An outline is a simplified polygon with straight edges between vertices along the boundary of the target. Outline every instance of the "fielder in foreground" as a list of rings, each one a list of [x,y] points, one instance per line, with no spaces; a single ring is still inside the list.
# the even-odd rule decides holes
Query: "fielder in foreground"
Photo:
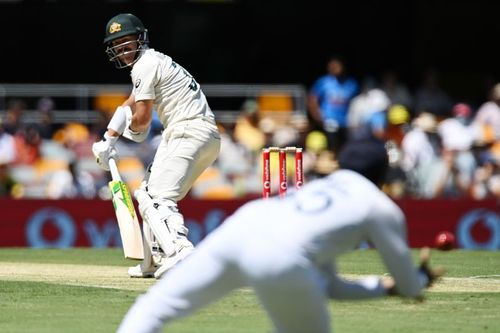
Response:
[[[199,85],[187,71],[168,56],[149,48],[148,32],[139,18],[131,14],[120,14],[110,19],[106,27],[105,37],[106,53],[117,68],[127,68],[131,70],[133,88],[130,97],[115,111],[102,140],[94,144],[92,148],[98,163],[104,170],[109,170],[108,160],[116,154],[114,146],[120,135],[135,142],[141,142],[146,139],[150,130],[153,109],[156,111],[163,126],[162,138],[152,163],[139,190],[135,194],[143,221],[144,249],[144,260],[140,265],[130,268],[128,272],[131,277],[158,277],[192,252],[194,246],[187,238],[188,231],[184,224],[183,217],[177,207],[177,202],[183,199],[201,173],[216,160],[220,147],[220,138],[213,114]]]
[[[441,274],[427,266],[429,252],[425,252],[419,268],[415,266],[406,242],[405,218],[401,210],[376,185],[386,171],[387,155],[382,144],[367,140],[346,145],[338,158],[341,169],[322,179],[310,182],[296,192],[283,198],[253,201],[240,208],[198,246],[196,252],[171,270],[144,295],[140,295],[118,328],[119,333],[157,332],[167,323],[193,312],[239,287],[251,286],[279,333],[330,333],[330,325],[327,298],[344,299],[363,299],[397,294],[404,297],[421,298],[424,290]],[[358,248],[362,241],[368,241],[378,250],[392,278],[388,280],[373,276],[357,281],[346,281],[336,274],[335,257]]]

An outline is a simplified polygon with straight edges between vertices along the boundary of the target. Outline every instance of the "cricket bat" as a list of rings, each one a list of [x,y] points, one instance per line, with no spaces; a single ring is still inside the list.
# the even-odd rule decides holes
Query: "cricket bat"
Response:
[[[143,239],[135,208],[130,193],[125,183],[123,182],[119,173],[115,159],[111,158],[109,161],[109,166],[112,177],[112,181],[108,184],[111,192],[112,200],[119,228],[125,258],[130,259],[136,259],[140,260],[144,259]]]

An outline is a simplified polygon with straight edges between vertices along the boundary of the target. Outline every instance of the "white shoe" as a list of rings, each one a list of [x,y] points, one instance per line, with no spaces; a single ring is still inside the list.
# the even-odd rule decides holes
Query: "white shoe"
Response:
[[[129,276],[132,278],[150,278],[154,277],[155,272],[158,270],[158,266],[154,265],[147,268],[143,268],[141,264],[131,267],[129,267],[128,272]]]
[[[163,275],[166,272],[188,256],[194,251],[194,247],[191,242],[186,239],[185,241],[182,241],[177,244],[177,252],[173,255],[169,257],[163,259],[161,266],[154,272],[154,277],[159,280]]]

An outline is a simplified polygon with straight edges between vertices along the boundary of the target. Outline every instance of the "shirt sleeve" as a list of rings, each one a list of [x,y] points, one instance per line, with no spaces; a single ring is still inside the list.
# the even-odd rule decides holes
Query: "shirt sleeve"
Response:
[[[370,276],[365,278],[354,280],[348,280],[338,276],[333,262],[328,268],[323,267],[322,271],[325,275],[328,282],[326,287],[327,293],[329,298],[340,300],[355,300],[382,297],[386,295],[386,292],[379,277],[375,276]]]
[[[380,206],[376,207],[370,215],[371,219],[368,224],[368,231],[371,241],[381,256],[384,263],[394,280],[399,295],[407,297],[416,297],[420,296],[423,290],[423,286],[418,274],[418,270],[413,261],[410,250],[406,242],[406,228],[405,219],[403,213],[395,208],[386,207],[386,202],[380,201]]]
[[[312,95],[318,97],[320,97],[322,93],[323,81],[322,79],[318,79],[313,85],[311,88],[310,93]]]
[[[154,100],[156,97],[155,91],[155,87],[158,81],[157,74],[157,65],[153,62],[148,59],[144,59],[145,61],[136,63],[133,69],[131,74],[133,86],[133,93],[135,97],[135,101],[148,100]]]

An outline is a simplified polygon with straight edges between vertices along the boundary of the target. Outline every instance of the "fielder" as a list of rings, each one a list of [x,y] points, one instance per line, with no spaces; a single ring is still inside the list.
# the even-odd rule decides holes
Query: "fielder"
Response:
[[[329,333],[331,328],[327,302],[328,297],[338,299],[363,299],[397,294],[404,297],[421,298],[423,291],[441,274],[427,267],[429,253],[425,251],[420,268],[415,267],[406,242],[405,218],[398,206],[375,185],[387,168],[387,156],[383,145],[367,141],[345,147],[339,157],[341,169],[324,178],[310,182],[298,191],[283,198],[253,201],[240,208],[198,246],[196,252],[170,271],[144,295],[138,297],[119,327],[118,333],[159,332],[163,325],[193,312],[225,295],[234,289],[246,286],[252,287],[278,333]],[[379,252],[393,279],[388,280],[373,276],[356,281],[347,281],[336,275],[335,258],[356,248],[364,241],[370,242]]]
[[[145,259],[140,265],[130,268],[128,272],[131,277],[158,277],[192,252],[194,246],[187,238],[188,231],[184,224],[183,217],[177,207],[177,202],[183,199],[201,173],[216,160],[220,147],[220,138],[213,114],[199,85],[187,71],[168,56],[148,47],[148,33],[140,19],[131,14],[118,14],[107,23],[104,42],[109,59],[119,68],[130,68],[133,86],[131,96],[114,112],[102,141],[95,143],[92,148],[98,164],[105,170],[109,170],[108,159],[116,154],[114,146],[120,135],[136,142],[143,142],[149,134],[153,110],[156,111],[163,125],[162,140],[158,147],[153,161],[149,167],[139,190],[135,194],[143,221]]]

